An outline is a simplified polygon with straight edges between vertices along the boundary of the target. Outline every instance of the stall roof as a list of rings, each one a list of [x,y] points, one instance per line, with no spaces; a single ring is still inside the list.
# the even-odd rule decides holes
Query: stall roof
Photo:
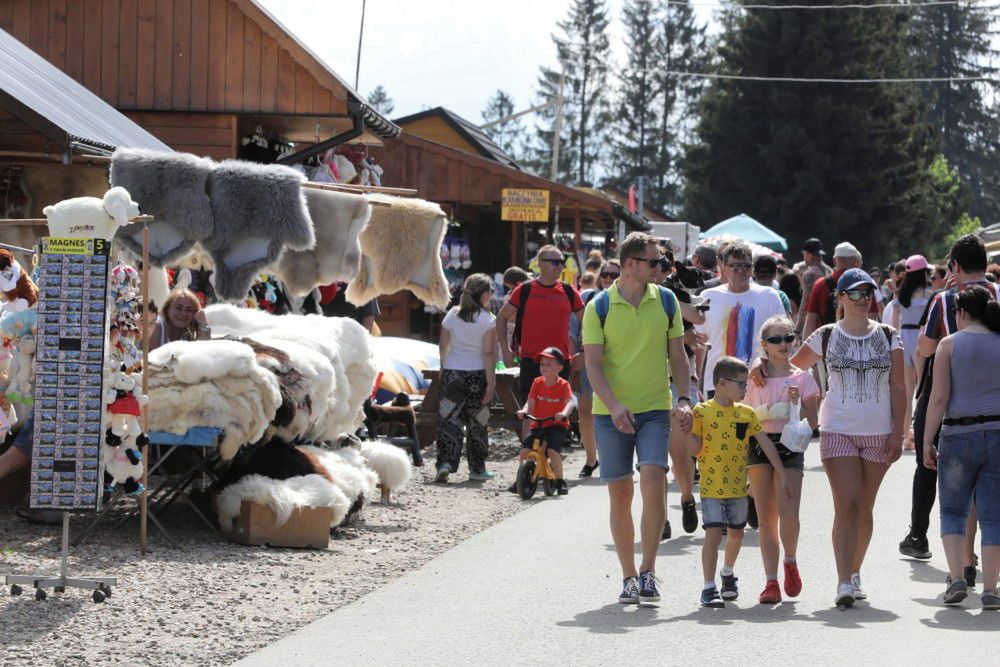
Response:
[[[110,151],[118,147],[143,148],[170,152],[169,147],[5,31],[0,28],[0,105],[54,140],[68,147],[74,142],[87,146]]]
[[[438,107],[400,118],[393,122],[408,131],[429,140],[436,138],[416,128],[418,124],[429,119],[438,119],[448,126],[471,150],[487,158],[509,167],[520,169],[513,157],[496,144],[480,127],[443,107]]]

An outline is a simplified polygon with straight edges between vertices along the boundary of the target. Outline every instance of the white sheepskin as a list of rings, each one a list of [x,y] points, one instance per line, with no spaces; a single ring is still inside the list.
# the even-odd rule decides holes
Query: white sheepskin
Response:
[[[352,504],[338,486],[317,474],[294,477],[286,480],[277,480],[254,474],[245,477],[222,490],[217,497],[217,509],[220,525],[231,529],[234,519],[239,516],[241,503],[245,500],[269,506],[275,513],[278,526],[287,522],[294,510],[303,507],[329,507],[333,509],[331,528],[341,524]]]
[[[378,441],[364,441],[361,445],[360,454],[371,468],[376,472],[382,487],[392,492],[398,491],[405,487],[412,475],[412,465],[408,454],[398,447],[389,443]]]
[[[315,455],[339,488],[352,503],[359,497],[367,504],[375,496],[378,482],[378,476],[374,471],[367,467],[357,450],[351,450],[356,456],[313,446],[304,446],[300,448]]]

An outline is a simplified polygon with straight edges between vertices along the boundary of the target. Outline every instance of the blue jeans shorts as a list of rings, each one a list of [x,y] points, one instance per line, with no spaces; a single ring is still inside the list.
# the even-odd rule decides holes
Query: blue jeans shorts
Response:
[[[742,529],[747,525],[748,509],[748,497],[730,498],[711,498],[701,497],[702,520],[704,529],[725,527],[735,529]]]
[[[963,536],[966,532],[965,524],[970,510],[971,500],[975,499],[978,520],[984,545],[1000,545],[1000,429],[950,435],[942,434],[940,438],[938,468],[940,519],[942,535],[957,534]]]
[[[600,475],[602,481],[610,482],[633,478],[633,466],[654,465],[669,471],[668,456],[670,429],[670,412],[666,410],[657,410],[635,414],[635,434],[623,433],[617,429],[609,415],[594,415]]]

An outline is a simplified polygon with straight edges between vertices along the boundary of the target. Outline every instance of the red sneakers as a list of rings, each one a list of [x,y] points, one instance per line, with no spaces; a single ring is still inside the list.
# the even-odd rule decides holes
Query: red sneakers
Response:
[[[781,602],[781,594],[778,582],[779,581],[772,579],[766,581],[766,585],[764,591],[760,594],[759,603],[764,604],[776,604]]]
[[[786,561],[784,564],[784,589],[786,594],[790,597],[797,597],[800,593],[802,589],[802,581],[796,563]]]

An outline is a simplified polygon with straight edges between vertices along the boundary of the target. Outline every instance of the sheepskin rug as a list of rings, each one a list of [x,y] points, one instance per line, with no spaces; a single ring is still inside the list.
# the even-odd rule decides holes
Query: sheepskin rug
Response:
[[[241,510],[241,503],[245,500],[269,506],[275,513],[278,525],[283,525],[290,517],[294,510],[305,507],[329,507],[333,509],[331,528],[338,526],[344,521],[352,504],[339,486],[331,482],[321,475],[312,474],[279,480],[252,473],[223,489],[217,496],[217,509],[220,525],[231,529]]]
[[[224,433],[219,450],[222,460],[231,460],[242,445],[259,441],[264,435],[282,402],[280,386],[275,374],[258,364],[254,351],[248,345],[235,341],[219,341],[173,342],[150,352],[148,368],[148,389],[150,400],[149,429],[183,435],[191,427],[200,426],[219,427]]]
[[[424,302],[442,309],[446,308],[450,299],[450,293],[441,263],[440,250],[447,226],[446,216],[438,204],[421,200],[370,194],[369,201],[384,203],[388,206],[373,206],[370,219],[359,235],[362,259],[358,274],[348,285],[345,296],[348,301],[360,306],[378,296],[407,289]]]
[[[376,473],[382,487],[392,492],[402,490],[410,480],[412,476],[412,467],[409,455],[397,446],[381,441],[363,441],[360,445],[360,455],[364,460]]]
[[[345,520],[349,520],[375,497],[379,480],[376,472],[368,467],[358,451],[352,447],[336,451],[316,446],[306,445],[299,449],[315,456],[332,479],[334,484],[340,489],[351,503],[351,508]]]
[[[309,214],[313,222],[316,239],[315,247],[310,250],[286,250],[274,270],[293,296],[304,296],[318,286],[340,281],[347,282],[354,278],[359,271],[361,254],[358,235],[371,216],[371,207],[365,196],[311,189],[307,189],[305,193]]]
[[[328,364],[332,382],[325,400],[317,400],[313,405],[312,428],[305,439],[311,441],[332,441],[342,433],[356,431],[363,423],[363,404],[373,388],[377,373],[367,332],[354,320],[347,318],[335,318],[316,315],[289,315],[275,316],[261,311],[238,308],[220,303],[206,308],[206,315],[215,335],[246,337],[285,351],[304,375],[310,374],[309,364],[319,364],[319,357],[313,356],[301,364],[291,345],[307,348],[322,356]],[[313,367],[317,374],[321,372],[319,368]]]

